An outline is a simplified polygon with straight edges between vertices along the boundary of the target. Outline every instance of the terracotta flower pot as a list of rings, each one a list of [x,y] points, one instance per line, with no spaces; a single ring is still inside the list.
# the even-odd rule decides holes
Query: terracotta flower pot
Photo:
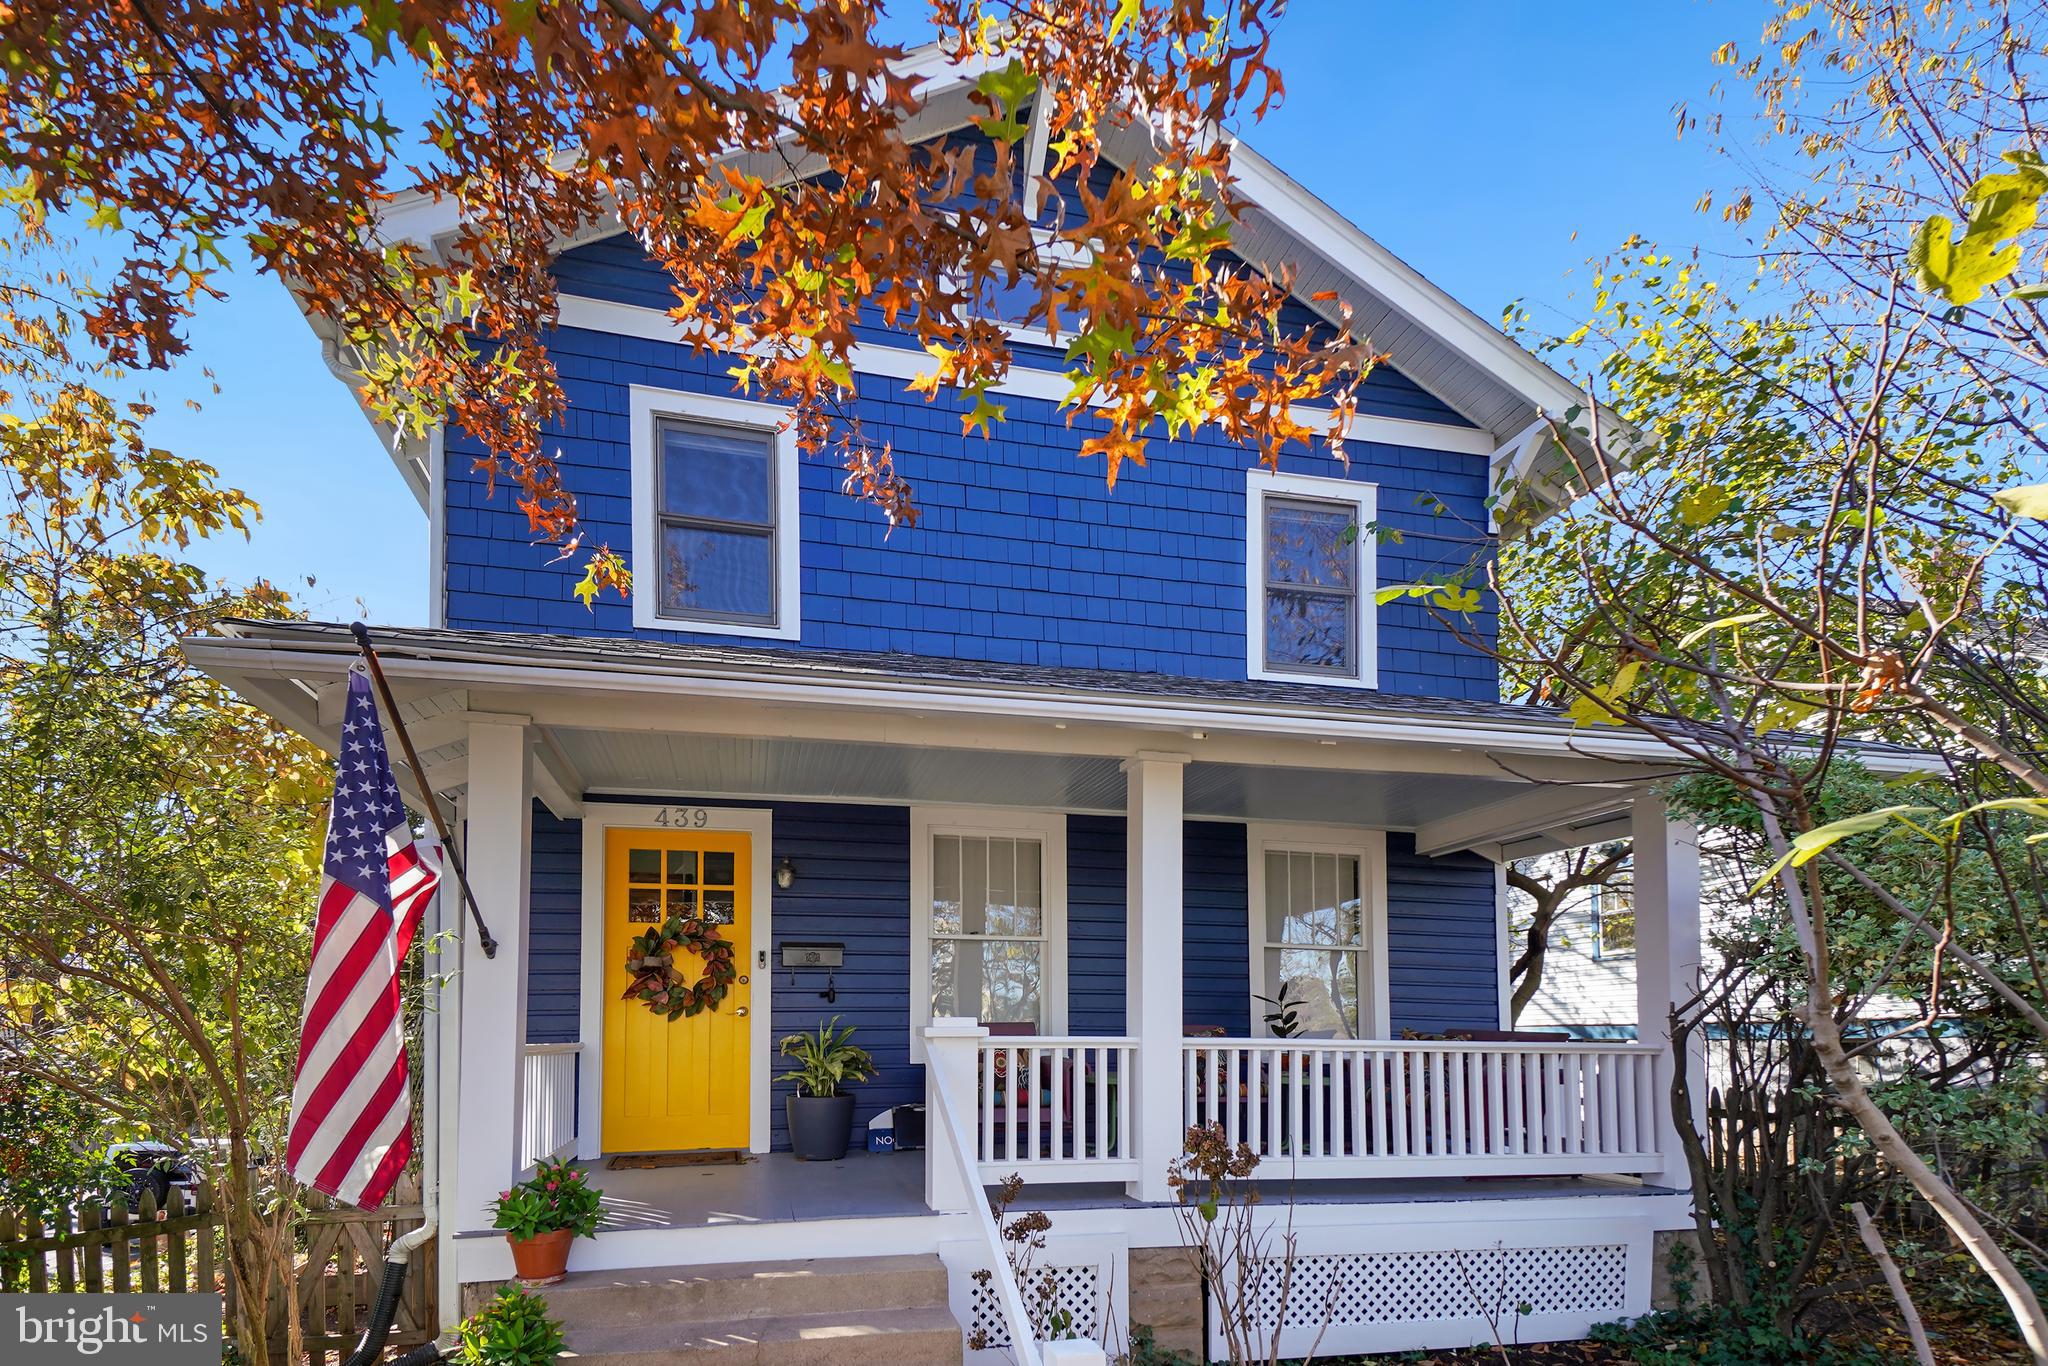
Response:
[[[575,1235],[571,1229],[559,1229],[537,1235],[531,1239],[519,1240],[507,1234],[507,1241],[511,1249],[518,1278],[529,1287],[551,1285],[564,1279],[570,1247]]]

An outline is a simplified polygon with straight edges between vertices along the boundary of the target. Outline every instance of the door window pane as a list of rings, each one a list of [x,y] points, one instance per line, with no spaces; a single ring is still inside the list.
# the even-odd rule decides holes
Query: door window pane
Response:
[[[667,851],[667,879],[671,882],[690,883],[696,881],[696,866],[697,854],[695,850],[679,849]]]
[[[735,872],[736,856],[731,850],[719,851],[705,851],[703,858],[703,881],[708,885],[731,886],[736,884]]]
[[[628,876],[634,882],[658,882],[661,877],[661,859],[660,850],[633,848],[628,851]]]

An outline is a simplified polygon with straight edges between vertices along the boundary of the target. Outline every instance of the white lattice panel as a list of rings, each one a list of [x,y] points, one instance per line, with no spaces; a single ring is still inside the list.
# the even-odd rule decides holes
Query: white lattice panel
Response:
[[[1627,1305],[1627,1247],[1617,1243],[1602,1245],[1441,1250],[1304,1256],[1296,1258],[1291,1282],[1286,1282],[1278,1263],[1268,1262],[1259,1283],[1255,1314],[1268,1331],[1276,1320],[1289,1329],[1348,1328],[1494,1316],[1507,1328],[1525,1314],[1602,1318],[1623,1314]]]
[[[1033,1272],[1032,1283],[1020,1287],[1027,1311],[1035,1320],[1042,1317],[1037,1303],[1049,1294],[1051,1311],[1063,1311],[1071,1317],[1063,1336],[1098,1337],[1103,1325],[1102,1269],[1095,1264],[1045,1267]],[[976,1281],[971,1293],[971,1320],[967,1327],[971,1341],[976,1333],[984,1335],[987,1348],[1008,1348],[1011,1339],[995,1286]]]

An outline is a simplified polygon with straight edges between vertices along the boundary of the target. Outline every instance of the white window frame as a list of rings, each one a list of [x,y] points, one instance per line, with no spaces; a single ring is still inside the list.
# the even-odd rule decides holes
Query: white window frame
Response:
[[[1388,909],[1385,831],[1349,827],[1275,823],[1248,823],[1247,938],[1249,954],[1249,1030],[1254,1038],[1272,1037],[1261,1019],[1267,1008],[1258,998],[1275,996],[1274,985],[1266,980],[1266,856],[1269,851],[1320,853],[1355,856],[1360,860],[1360,890],[1363,906],[1361,949],[1365,959],[1361,976],[1360,1037],[1381,1040],[1391,1037],[1387,951]]]
[[[911,807],[911,992],[909,1030],[912,1062],[925,1061],[923,1030],[930,1021],[933,876],[933,838],[940,835],[1038,839],[1042,849],[1041,888],[1045,950],[1042,1029],[1050,1036],[1065,1035],[1067,1025],[1067,820],[1064,813],[1009,808],[915,806]]]
[[[1370,689],[1377,689],[1377,539],[1372,528],[1376,519],[1377,485],[1339,478],[1279,473],[1256,466],[1246,472],[1246,547],[1247,671],[1251,679]],[[1266,596],[1265,531],[1267,499],[1321,502],[1349,506],[1359,527],[1353,640],[1356,653],[1356,670],[1353,674],[1272,668],[1266,664],[1264,621]]]
[[[790,409],[780,405],[638,385],[630,387],[632,561],[635,583],[631,596],[635,628],[794,640],[800,639],[802,617],[798,488],[799,466],[796,434],[788,424]],[[727,621],[663,615],[656,581],[659,540],[658,478],[659,458],[658,426],[665,419],[746,429],[768,436],[772,442],[774,616],[771,621]]]
[[[1616,889],[1611,882],[1591,887],[1588,906],[1591,921],[1592,957],[1595,961],[1627,962],[1635,960],[1637,950],[1634,945],[1624,949],[1607,947],[1605,940],[1606,903]],[[1615,876],[1628,875],[1629,904],[1627,913],[1632,918],[1635,914],[1632,864],[1624,862]]]

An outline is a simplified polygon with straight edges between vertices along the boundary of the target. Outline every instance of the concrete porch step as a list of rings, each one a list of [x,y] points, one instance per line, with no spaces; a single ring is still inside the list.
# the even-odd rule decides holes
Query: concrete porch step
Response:
[[[947,1274],[938,1257],[928,1254],[751,1262],[610,1272],[578,1272],[541,1292],[564,1328],[569,1356],[578,1366],[687,1366],[691,1363],[757,1363],[796,1366],[831,1363],[921,1366],[958,1366],[962,1358],[962,1331],[947,1306]]]
[[[946,1269],[934,1254],[845,1258],[821,1258],[576,1273],[541,1291],[553,1315],[567,1326],[627,1327],[644,1322],[717,1324],[750,1317],[828,1314],[841,1311],[944,1307],[947,1303]]]
[[[959,1366],[963,1357],[961,1329],[947,1308],[936,1307],[849,1310],[827,1313],[757,1316],[716,1324],[678,1321],[665,1330],[651,1323],[606,1327],[580,1327],[570,1332],[566,1359],[578,1366],[735,1366],[740,1362],[769,1366]]]

